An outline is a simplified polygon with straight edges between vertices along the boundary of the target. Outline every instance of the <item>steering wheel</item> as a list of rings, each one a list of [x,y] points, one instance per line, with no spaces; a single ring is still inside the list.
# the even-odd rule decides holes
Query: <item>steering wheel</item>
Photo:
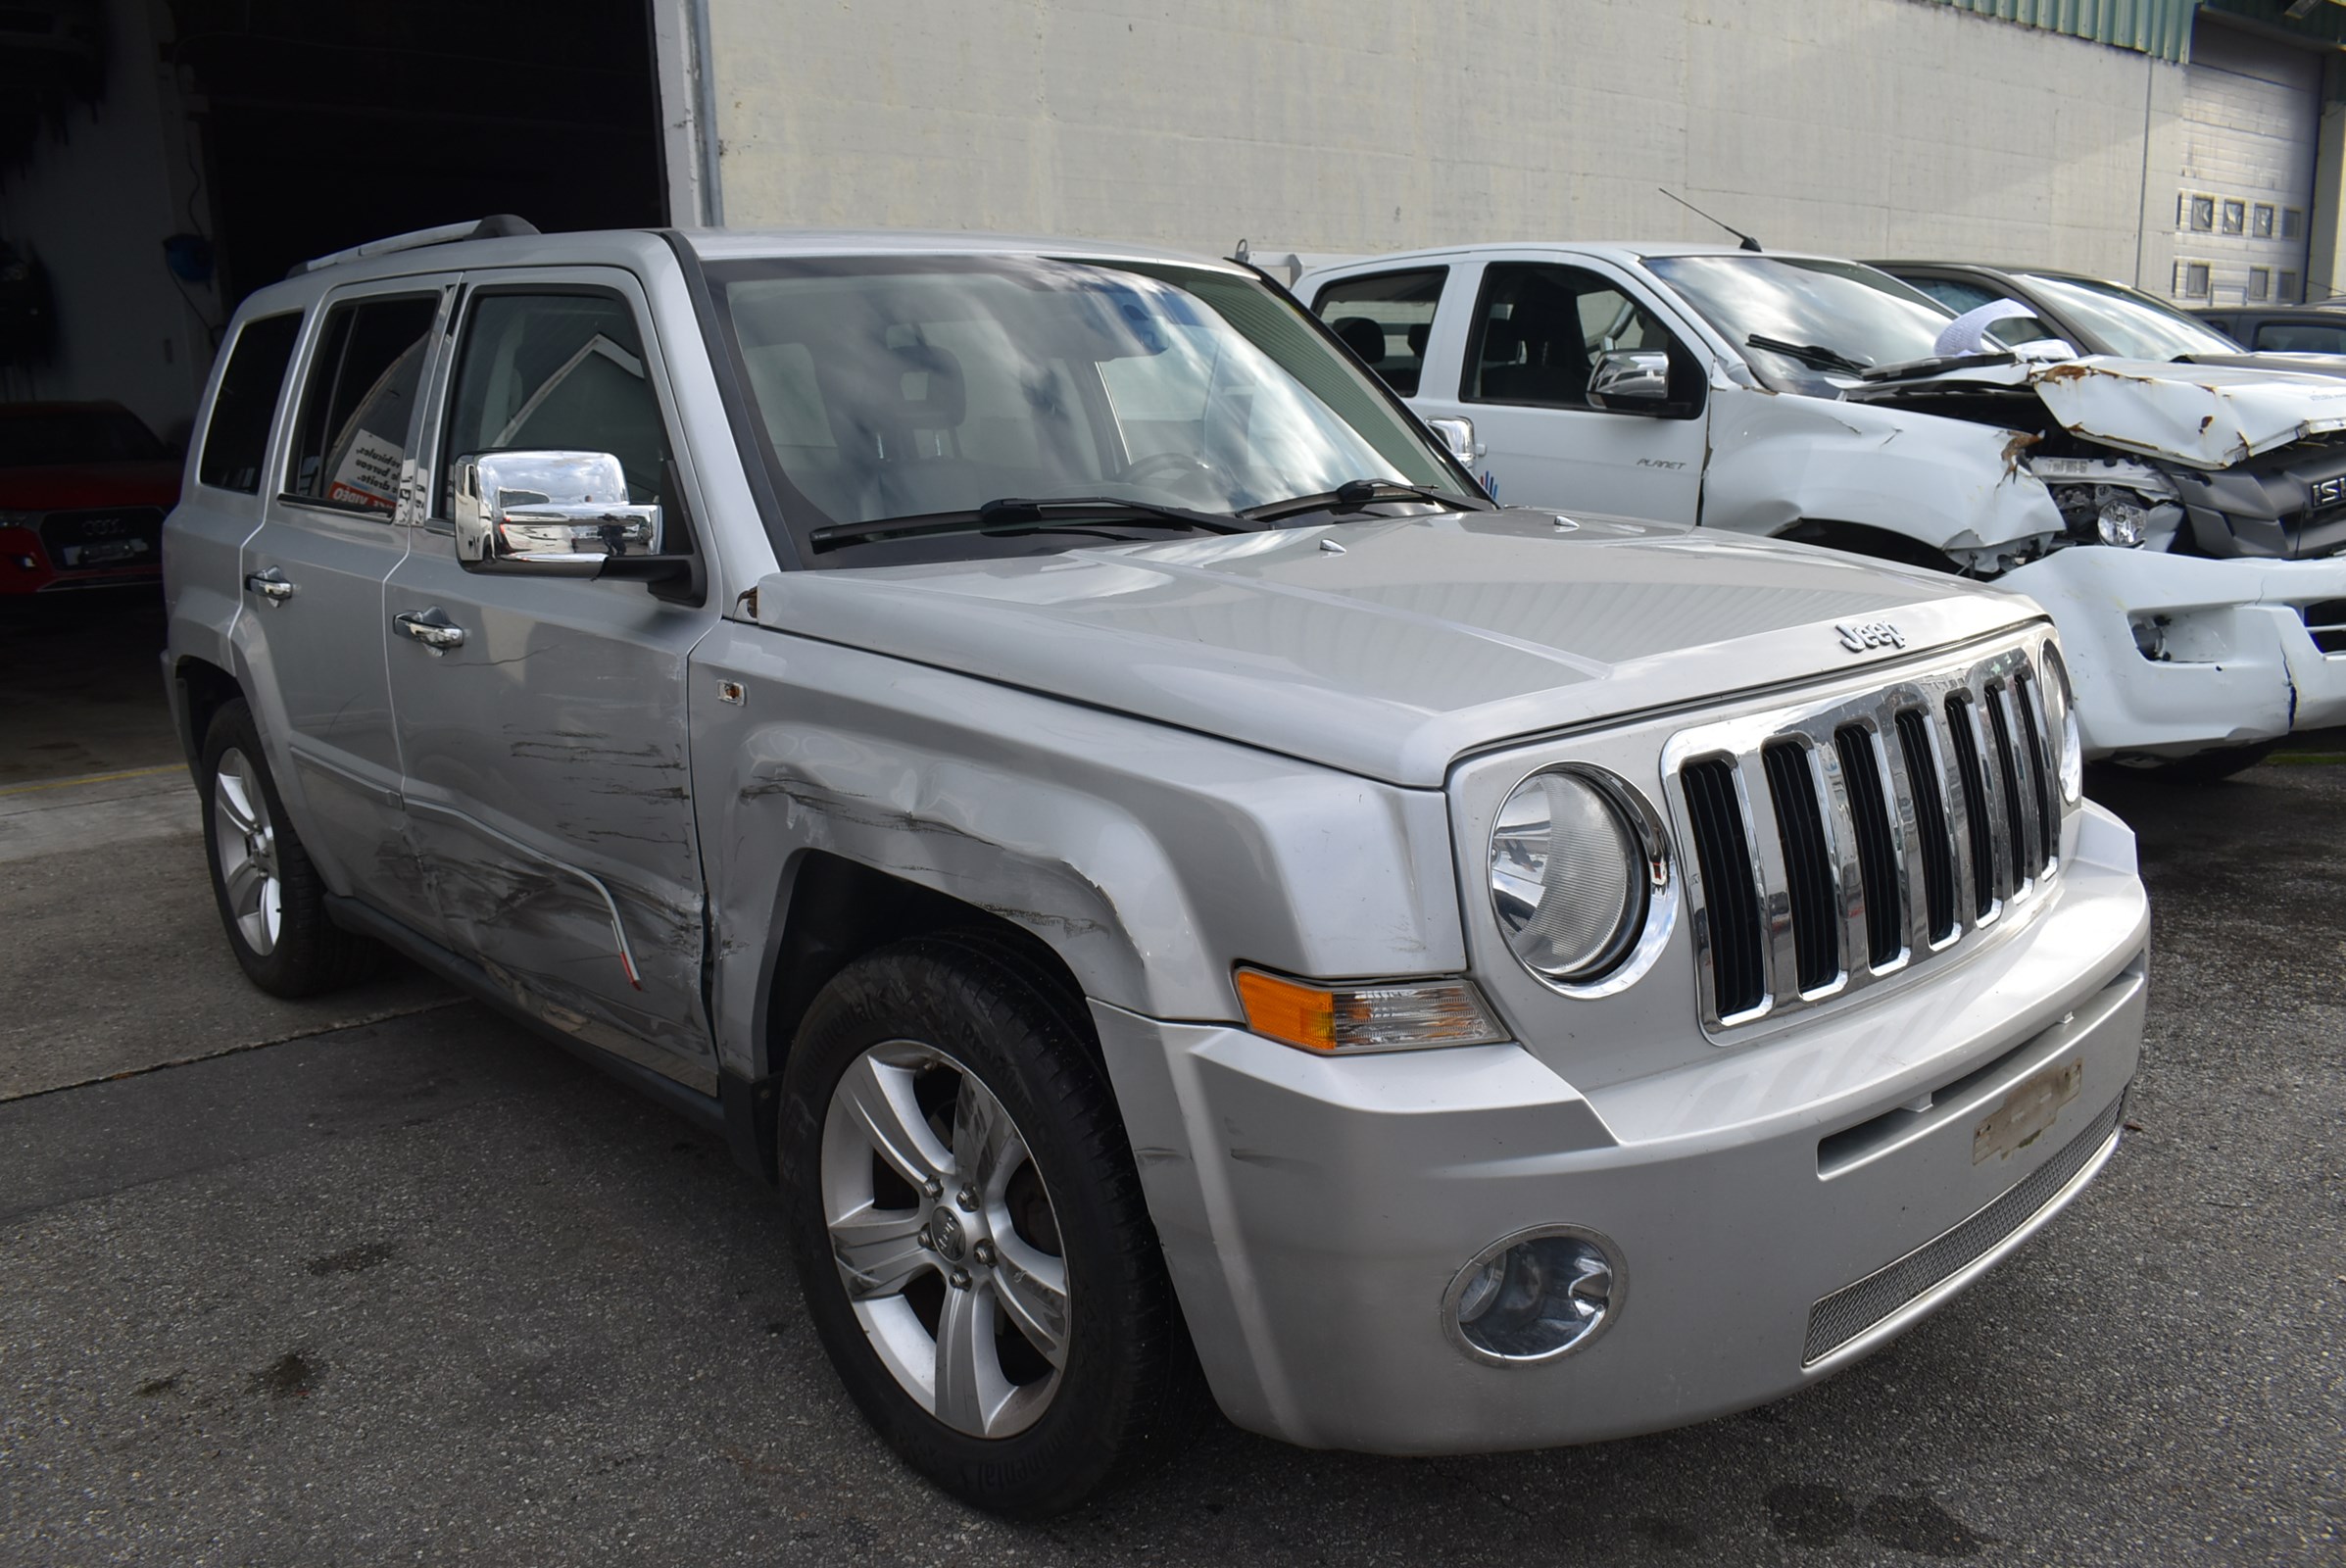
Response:
[[[1166,451],[1146,456],[1132,462],[1118,476],[1119,481],[1142,482],[1158,477],[1209,475],[1217,471],[1212,464],[1193,454],[1179,451]]]

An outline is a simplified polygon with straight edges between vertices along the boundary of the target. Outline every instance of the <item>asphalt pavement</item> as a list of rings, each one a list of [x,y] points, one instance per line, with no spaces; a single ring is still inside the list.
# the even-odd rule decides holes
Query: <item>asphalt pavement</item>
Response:
[[[1217,1425],[1162,1470],[1065,1520],[1011,1526],[960,1507],[902,1469],[857,1419],[803,1321],[772,1202],[714,1141],[411,969],[337,999],[280,1004],[245,986],[216,926],[188,792],[154,688],[151,615],[133,605],[90,654],[145,686],[82,675],[91,724],[66,699],[17,696],[27,658],[66,658],[89,628],[0,629],[0,1562],[73,1564],[565,1563],[1500,1564],[2346,1563],[2346,757],[2272,762],[2212,790],[2097,778],[2095,791],[2138,828],[2155,908],[2149,1054],[2120,1152],[2078,1202],[1964,1298],[1845,1375],[1775,1406],[1653,1438],[1542,1453],[1414,1461],[1302,1451]]]

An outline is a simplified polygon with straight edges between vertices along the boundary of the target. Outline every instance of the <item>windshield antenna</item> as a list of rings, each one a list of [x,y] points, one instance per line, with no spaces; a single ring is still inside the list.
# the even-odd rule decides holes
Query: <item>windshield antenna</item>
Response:
[[[1739,249],[1759,254],[1763,248],[1754,237],[1714,217],[1663,187],[1655,187],[1661,194],[1728,232],[1736,236],[1739,242]]]

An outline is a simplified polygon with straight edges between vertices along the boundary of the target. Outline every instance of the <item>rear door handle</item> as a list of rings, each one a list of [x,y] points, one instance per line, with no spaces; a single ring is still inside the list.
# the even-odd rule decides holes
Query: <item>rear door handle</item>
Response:
[[[418,612],[402,612],[394,617],[394,623],[402,633],[424,645],[435,657],[461,645],[465,641],[466,631],[449,619],[437,606]]]
[[[262,596],[271,607],[280,606],[295,594],[295,585],[274,565],[247,574],[244,580],[247,589]]]

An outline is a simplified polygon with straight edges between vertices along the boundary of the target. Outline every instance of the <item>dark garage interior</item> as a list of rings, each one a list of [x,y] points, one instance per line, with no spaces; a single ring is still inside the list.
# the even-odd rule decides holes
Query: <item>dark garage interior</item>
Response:
[[[417,5],[379,0],[322,6],[292,0],[171,0],[177,38],[171,51],[201,110],[222,278],[231,300],[280,275],[296,261],[384,235],[499,212],[518,214],[546,230],[659,224],[664,216],[651,36],[643,0],[432,0]]]

